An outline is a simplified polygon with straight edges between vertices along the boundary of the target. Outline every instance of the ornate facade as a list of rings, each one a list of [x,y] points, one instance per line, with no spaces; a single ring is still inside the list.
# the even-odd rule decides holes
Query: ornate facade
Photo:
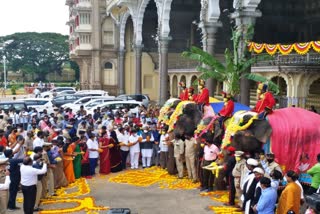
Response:
[[[70,27],[70,57],[79,64],[81,72],[81,88],[103,88],[112,94],[127,93],[139,93],[148,94],[150,98],[157,101],[161,104],[170,96],[178,96],[178,81],[184,81],[191,86],[200,74],[195,70],[196,64],[181,57],[181,52],[188,49],[193,45],[201,47],[210,53],[223,58],[224,49],[231,46],[231,28],[235,27],[246,33],[245,26],[254,25],[255,29],[253,40],[257,42],[278,43],[304,42],[319,39],[320,31],[317,27],[320,3],[314,0],[288,0],[285,4],[280,1],[270,0],[146,0],[65,0],[70,9],[70,19],[67,23]],[[286,105],[295,105],[306,106],[310,88],[312,83],[320,78],[318,63],[312,64],[303,63],[295,64],[293,60],[288,60],[294,64],[287,65],[281,62],[285,57],[279,56],[274,63],[257,64],[252,68],[252,72],[257,72],[277,80],[283,89],[283,95],[287,101]],[[222,84],[210,79],[207,84],[212,94],[221,90]],[[241,80],[242,97],[249,97],[249,91],[251,84],[245,80]],[[242,41],[240,48],[246,48],[246,41]]]

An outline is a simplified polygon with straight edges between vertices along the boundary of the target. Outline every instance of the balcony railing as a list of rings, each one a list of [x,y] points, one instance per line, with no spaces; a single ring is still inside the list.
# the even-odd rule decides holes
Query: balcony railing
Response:
[[[274,55],[271,59],[257,62],[253,67],[266,66],[307,66],[305,65],[312,66],[316,65],[320,66],[320,54],[318,53],[307,53],[306,55],[294,54],[284,55],[278,54]],[[254,53],[253,57],[257,56]]]

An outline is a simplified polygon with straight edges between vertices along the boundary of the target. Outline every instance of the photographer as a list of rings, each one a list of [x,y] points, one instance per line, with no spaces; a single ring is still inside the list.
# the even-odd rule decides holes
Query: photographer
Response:
[[[5,159],[0,159],[0,214],[6,213],[7,207],[8,195],[8,191],[10,183],[10,173],[7,168],[8,160],[7,158],[3,158]]]
[[[33,212],[35,204],[37,188],[36,186],[38,178],[37,176],[43,174],[45,174],[47,170],[47,164],[44,163],[42,168],[41,169],[37,169],[32,167],[33,162],[31,158],[27,157],[23,159],[23,164],[20,169],[21,173],[21,179],[22,191],[24,200],[23,201],[23,205],[24,213],[27,214],[33,214]]]

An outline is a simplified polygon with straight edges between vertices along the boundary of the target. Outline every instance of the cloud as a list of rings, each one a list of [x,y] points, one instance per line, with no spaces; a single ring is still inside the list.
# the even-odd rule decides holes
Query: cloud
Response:
[[[60,33],[66,35],[68,34],[68,27],[66,23],[69,17],[69,8],[65,4],[65,0],[1,0],[0,15],[0,25],[1,27],[0,36],[9,35],[18,32],[53,32]]]

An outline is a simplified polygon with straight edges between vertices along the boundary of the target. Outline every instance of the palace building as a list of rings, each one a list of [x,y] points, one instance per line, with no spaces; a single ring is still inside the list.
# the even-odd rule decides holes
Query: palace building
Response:
[[[103,89],[114,95],[121,94],[148,94],[151,99],[163,104],[168,97],[177,97],[179,93],[178,82],[183,81],[189,86],[195,83],[200,74],[196,69],[197,63],[181,57],[181,53],[193,46],[200,47],[224,61],[224,52],[226,48],[232,48],[232,28],[241,28],[245,26],[253,25],[255,30],[252,40],[251,47],[252,55],[259,54],[270,54],[274,56],[273,60],[257,63],[251,68],[251,72],[258,73],[271,79],[281,87],[281,94],[277,97],[282,107],[294,105],[308,108],[311,104],[320,107],[320,42],[311,43],[307,42],[320,40],[320,1],[314,0],[219,0],[65,0],[70,12],[70,18],[67,23],[70,27],[70,35],[69,39],[71,59],[78,63],[80,70],[80,81],[82,89]],[[241,102],[249,104],[243,97],[254,97],[256,85],[249,81],[241,81]],[[212,80],[207,80],[207,86],[210,90],[211,95],[218,95],[223,88],[223,84]],[[242,41],[242,46],[248,48],[248,41]],[[265,44],[284,44],[282,45],[267,45]]]

